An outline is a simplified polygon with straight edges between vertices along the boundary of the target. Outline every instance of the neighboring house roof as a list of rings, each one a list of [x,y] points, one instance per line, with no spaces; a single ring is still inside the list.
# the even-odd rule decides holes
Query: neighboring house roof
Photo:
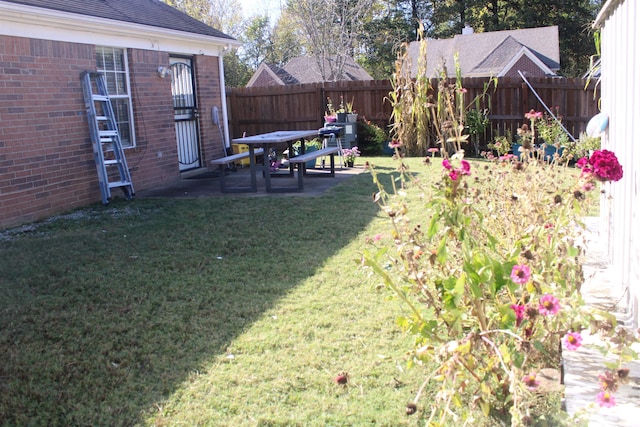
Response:
[[[458,62],[464,77],[486,77],[508,75],[514,66],[521,66],[525,63],[531,68],[544,75],[554,75],[560,69],[559,37],[557,26],[478,33],[464,33],[449,39],[437,40],[430,39],[426,40],[427,52],[427,67],[426,72],[428,76],[435,77],[446,65],[448,76],[455,76],[455,65],[454,54],[458,54]],[[420,42],[411,42],[409,52],[412,58],[417,58],[420,47]],[[412,75],[417,75],[417,60],[412,66]]]
[[[263,63],[258,68],[246,85],[247,87],[256,86],[287,85],[322,82],[323,80],[319,65],[315,58],[307,56],[301,56],[292,59],[283,67]],[[334,80],[350,81],[361,80],[373,80],[373,78],[358,64],[351,58],[346,58],[342,77]],[[326,69],[329,69],[329,59],[325,59],[326,63]]]
[[[232,37],[203,23],[176,9],[158,0],[2,0],[11,3],[49,9],[65,12],[138,24],[199,34],[209,36],[233,39]]]

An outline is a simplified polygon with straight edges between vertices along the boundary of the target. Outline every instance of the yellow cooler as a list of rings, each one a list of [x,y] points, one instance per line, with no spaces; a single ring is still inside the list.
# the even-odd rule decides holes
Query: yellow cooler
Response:
[[[250,151],[249,150],[249,146],[245,144],[232,144],[232,150],[234,154],[242,153]],[[234,163],[241,165],[242,166],[249,166],[250,164],[250,160],[249,158],[245,158],[240,160]]]

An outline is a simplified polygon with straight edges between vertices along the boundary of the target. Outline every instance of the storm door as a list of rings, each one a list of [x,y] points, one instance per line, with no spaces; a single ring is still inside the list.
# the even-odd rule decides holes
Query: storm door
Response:
[[[194,78],[193,73],[192,60],[189,58],[170,57],[171,70],[173,103],[174,113],[174,118],[177,141],[179,168],[181,172],[200,167],[201,161],[198,125],[197,119],[198,115],[197,102],[195,94]]]

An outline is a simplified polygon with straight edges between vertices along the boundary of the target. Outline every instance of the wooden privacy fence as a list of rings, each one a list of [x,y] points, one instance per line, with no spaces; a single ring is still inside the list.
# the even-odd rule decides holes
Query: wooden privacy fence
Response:
[[[359,120],[364,118],[386,129],[389,124],[392,106],[387,99],[392,87],[388,80],[350,82],[344,81],[294,85],[227,89],[230,135],[234,138],[279,130],[291,130],[314,129],[322,127],[327,97],[331,98],[336,109],[341,100],[352,103],[359,116]],[[591,117],[598,113],[599,92],[594,92],[594,82],[585,89],[586,80],[574,78],[530,78],[529,82],[544,102],[555,114],[559,111],[564,126],[577,139]],[[531,110],[545,111],[543,106],[521,78],[504,77],[499,79],[496,87],[489,90],[480,105],[480,109],[488,108],[490,123],[485,142],[490,142],[494,136],[503,135],[508,131],[515,135],[517,128],[527,121],[523,115]],[[463,78],[463,85],[466,90],[465,102],[470,103],[478,95],[482,94],[488,78]],[[438,88],[438,81],[434,79],[431,85]]]

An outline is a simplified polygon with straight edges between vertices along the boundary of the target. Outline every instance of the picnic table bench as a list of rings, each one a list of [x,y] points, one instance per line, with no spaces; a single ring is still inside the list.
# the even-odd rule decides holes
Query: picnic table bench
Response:
[[[303,176],[314,177],[335,177],[335,156],[340,151],[339,147],[327,147],[319,150],[313,151],[298,155],[289,159],[290,164],[297,165],[298,167],[298,172],[297,176],[298,180],[298,190],[303,191]],[[329,155],[330,159],[330,170],[327,172],[320,172],[311,174],[306,172],[306,162],[312,160]]]
[[[220,184],[221,192],[225,193],[228,192],[253,192],[257,191],[255,179],[252,180],[252,184],[250,187],[232,188],[227,188],[225,184],[225,170],[224,172],[225,165],[235,162],[242,159],[249,158],[252,165],[255,163],[255,156],[264,154],[264,150],[261,148],[256,148],[249,151],[239,153],[211,160],[211,165],[217,165],[220,173]]]

